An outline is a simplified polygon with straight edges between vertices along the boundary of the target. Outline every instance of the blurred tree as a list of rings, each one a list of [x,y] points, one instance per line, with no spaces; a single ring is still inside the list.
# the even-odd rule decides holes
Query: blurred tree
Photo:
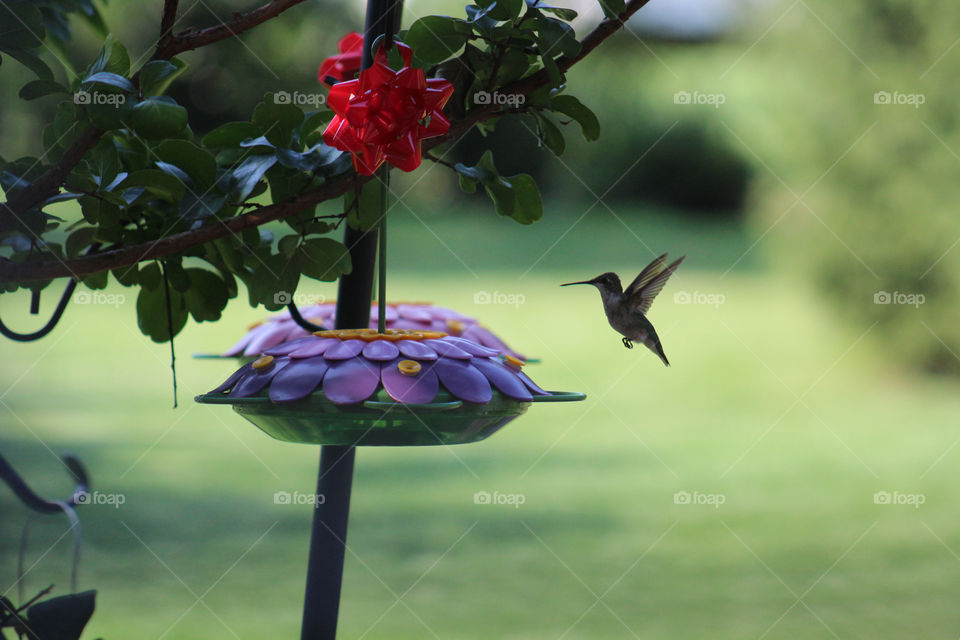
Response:
[[[956,78],[960,70],[960,48],[956,47],[960,5],[908,0],[853,0],[842,3],[812,0],[794,5],[775,33],[760,45],[756,68],[761,74],[741,98],[753,105],[748,118],[737,127],[768,168],[758,189],[754,218],[761,233],[775,228],[773,248],[813,278],[845,314],[867,327],[873,325],[891,354],[912,365],[933,371],[960,373],[960,331],[955,304],[960,288],[960,235],[955,208],[960,195],[960,128],[956,97]]]

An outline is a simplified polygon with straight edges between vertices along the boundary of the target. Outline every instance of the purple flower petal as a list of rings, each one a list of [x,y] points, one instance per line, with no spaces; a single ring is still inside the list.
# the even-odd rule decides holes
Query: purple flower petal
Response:
[[[403,305],[399,305],[396,307],[398,315],[405,319],[423,323],[427,323],[431,321],[431,315],[428,309],[421,306]]]
[[[316,357],[294,361],[275,376],[270,386],[269,395],[270,399],[275,402],[287,402],[299,400],[309,395],[318,387],[329,368],[328,363],[322,357]]]
[[[441,339],[442,341],[456,346],[474,356],[487,357],[497,356],[501,352],[480,345],[469,340],[457,337],[450,336]]]
[[[433,349],[439,356],[463,360],[468,360],[472,357],[471,354],[455,345],[446,341],[446,339],[433,339],[421,341],[423,344]]]
[[[362,350],[363,356],[370,360],[377,361],[384,361],[396,359],[400,352],[396,345],[386,340],[375,340],[366,344]]]
[[[447,358],[441,358],[436,361],[434,368],[440,380],[450,393],[456,397],[469,402],[478,403],[485,403],[490,401],[492,397],[492,390],[488,379],[476,368],[467,361]]]
[[[277,345],[282,342],[287,331],[283,326],[279,326],[279,323],[271,323],[264,325],[267,330],[257,333],[251,340],[244,351],[245,355],[258,355],[266,349]]]
[[[437,353],[431,347],[427,346],[420,342],[412,340],[401,340],[396,343],[400,353],[410,359],[430,361],[438,359]]]
[[[308,343],[289,354],[293,358],[305,358],[312,357],[324,354],[328,349],[340,341],[333,338],[324,338],[314,337],[314,341]]]
[[[264,351],[265,355],[279,356],[284,355],[288,355],[302,347],[312,344],[318,339],[312,336],[305,337],[282,343]]]
[[[497,336],[487,329],[478,325],[474,325],[467,328],[463,333],[462,337],[478,343],[489,348],[495,349],[500,353],[507,353],[516,357],[522,360],[526,360],[526,358],[513,350]]]
[[[396,309],[388,305],[385,312],[385,318],[387,323],[391,323],[397,320],[399,316]],[[379,316],[377,304],[371,307],[370,318],[372,327],[375,325]]]
[[[528,376],[523,372],[521,371],[516,374],[530,390],[534,393],[538,395],[551,395],[550,393],[544,390],[540,387]]]
[[[248,363],[237,370],[225,381],[217,387],[209,392],[210,395],[221,393],[233,387],[240,379],[251,371],[252,367],[250,363]]]
[[[430,313],[432,317],[445,321],[448,319],[453,319],[468,322],[473,320],[457,312],[443,307],[430,307]]]
[[[416,376],[405,375],[400,372],[397,365],[400,359],[382,363],[381,377],[384,388],[393,400],[409,404],[424,404],[432,402],[435,398],[439,389],[438,377],[432,364],[424,364]]]
[[[341,341],[329,347],[323,354],[327,360],[345,360],[353,358],[361,352],[367,343],[358,339],[349,339]]]
[[[233,357],[241,355],[244,349],[250,340],[250,332],[248,332],[243,338],[222,354],[226,357]]]
[[[253,396],[269,384],[276,374],[283,370],[291,362],[290,358],[276,358],[269,366],[259,370],[251,368],[248,374],[234,386],[229,395],[231,397],[246,397]]]
[[[283,342],[287,342],[296,339],[312,335],[312,331],[308,331],[295,323],[289,323],[287,331],[284,335]]]
[[[532,395],[522,381],[517,377],[516,372],[510,371],[503,365],[493,360],[482,358],[474,358],[471,363],[486,376],[499,391],[512,398],[523,401],[532,401]]]
[[[380,380],[380,365],[358,358],[328,362],[330,367],[323,380],[323,392],[328,399],[335,404],[354,404],[367,399],[376,391]]]
[[[420,331],[429,329],[429,325],[422,322],[418,322],[401,318],[392,323],[388,326],[393,329],[412,330]]]

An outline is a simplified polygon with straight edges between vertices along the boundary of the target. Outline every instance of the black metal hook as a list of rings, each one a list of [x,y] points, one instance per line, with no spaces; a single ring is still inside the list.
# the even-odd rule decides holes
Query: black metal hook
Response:
[[[43,499],[30,488],[4,457],[0,453],[0,477],[11,489],[24,505],[34,511],[44,514],[60,513],[63,509],[63,504],[71,507],[82,504],[89,492],[89,476],[84,466],[77,457],[69,454],[62,456],[62,462],[74,480],[75,484],[74,490],[68,499],[63,501],[51,501]]]
[[[67,305],[70,301],[77,284],[77,279],[70,279],[67,284],[61,296],[57,306],[49,321],[40,330],[30,333],[21,333],[14,331],[8,327],[0,320],[0,334],[9,339],[20,342],[31,342],[41,339],[50,333],[57,325],[61,319]],[[37,289],[31,293],[30,313],[36,315],[39,311],[39,305],[40,293]],[[100,248],[101,243],[92,243],[83,255],[89,255]]]
[[[84,503],[89,495],[89,476],[84,466],[76,456],[67,454],[60,458],[75,482],[73,491],[68,499],[63,501],[51,501],[43,499],[30,488],[24,480],[0,453],[0,478],[6,483],[26,507],[40,514],[64,513],[70,522],[75,541],[70,583],[72,592],[76,592],[77,578],[82,540],[82,532],[79,519],[74,509],[76,505]],[[21,533],[18,561],[17,583],[21,601],[24,596],[25,559],[31,518],[28,516]]]
[[[292,318],[297,325],[309,332],[322,331],[327,330],[323,326],[315,324],[305,319],[300,312],[295,303],[291,301],[286,305]]]

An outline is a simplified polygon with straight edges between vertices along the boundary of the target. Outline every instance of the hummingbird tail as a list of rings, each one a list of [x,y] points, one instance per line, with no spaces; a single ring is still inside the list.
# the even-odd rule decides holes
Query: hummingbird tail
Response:
[[[652,351],[657,354],[666,366],[670,366],[670,363],[665,354],[658,336],[654,333],[652,333],[644,340],[644,344]]]

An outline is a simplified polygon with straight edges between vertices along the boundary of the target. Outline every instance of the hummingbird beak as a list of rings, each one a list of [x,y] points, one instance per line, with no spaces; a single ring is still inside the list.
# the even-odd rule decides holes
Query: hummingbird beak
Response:
[[[584,284],[588,285],[592,285],[595,283],[591,280],[587,281],[585,281],[566,283],[559,286],[583,285]]]

